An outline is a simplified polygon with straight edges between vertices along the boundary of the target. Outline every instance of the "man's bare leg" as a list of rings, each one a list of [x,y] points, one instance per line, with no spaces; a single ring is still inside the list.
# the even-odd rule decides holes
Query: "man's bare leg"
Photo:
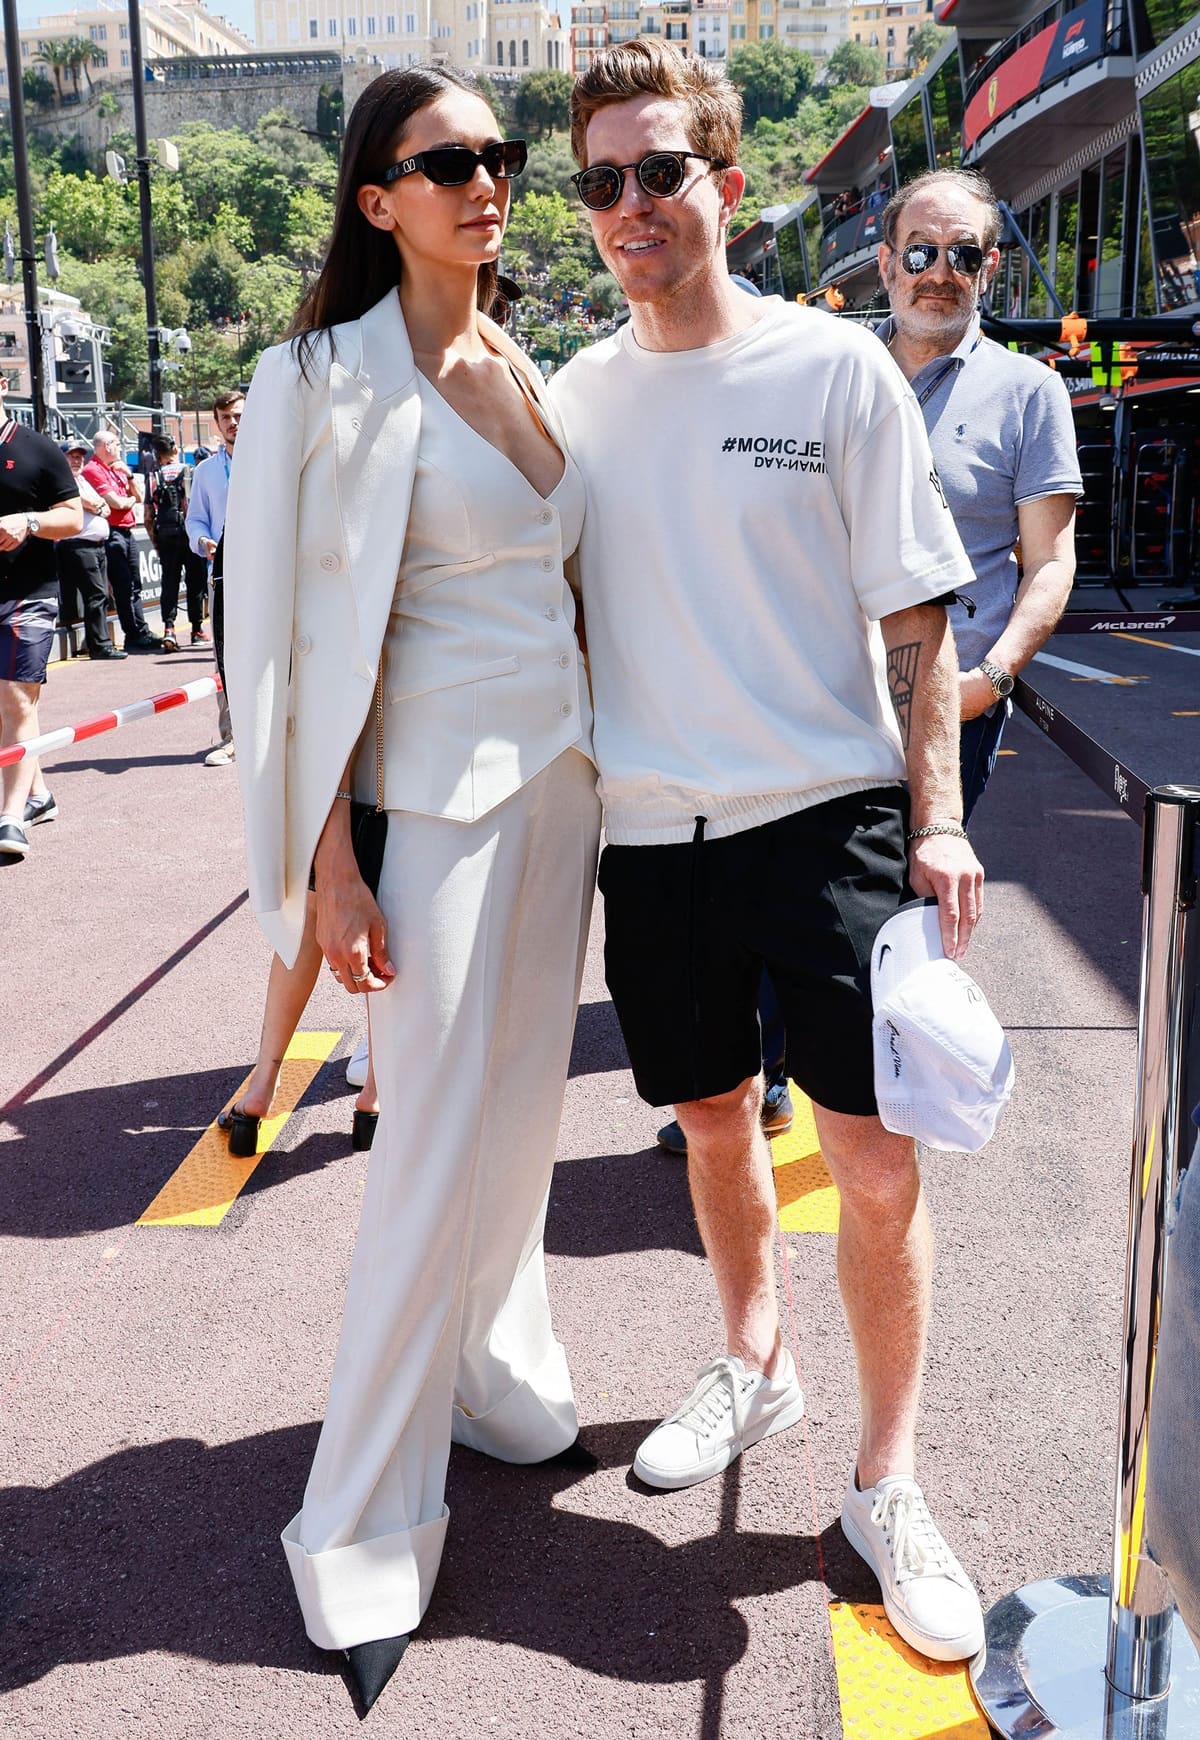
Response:
[[[857,1359],[861,1414],[858,1472],[862,1487],[874,1486],[883,1475],[914,1472],[916,1419],[925,1355],[932,1275],[932,1236],[912,1140],[886,1131],[878,1118],[835,1113],[813,1105],[820,1148],[841,1198],[838,1250],[839,1283]]]
[[[3,680],[0,684],[0,747],[6,747],[37,736],[39,732],[38,709],[42,684]],[[23,824],[25,806],[38,775],[39,768],[37,760],[26,757],[0,770],[0,814],[7,815]]]
[[[687,1139],[689,1184],[699,1229],[718,1290],[726,1327],[726,1351],[741,1358],[748,1369],[774,1375],[779,1363],[781,1348],[773,1253],[776,1201],[769,1145],[760,1128],[762,1079],[750,1078],[730,1093],[675,1106],[676,1115]]]

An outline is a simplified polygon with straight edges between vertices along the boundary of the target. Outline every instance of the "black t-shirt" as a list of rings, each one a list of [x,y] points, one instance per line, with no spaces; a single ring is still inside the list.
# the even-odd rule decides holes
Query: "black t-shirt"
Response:
[[[79,485],[58,445],[48,437],[12,421],[0,427],[0,515],[44,512],[79,495]],[[52,598],[56,596],[56,568],[53,542],[29,536],[17,551],[0,552],[0,598],[6,602],[22,599]]]

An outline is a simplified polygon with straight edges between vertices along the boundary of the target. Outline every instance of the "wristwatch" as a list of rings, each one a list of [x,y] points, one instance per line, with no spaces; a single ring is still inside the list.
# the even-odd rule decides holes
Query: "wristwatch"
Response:
[[[34,516],[27,514],[27,536],[34,537],[38,535],[42,529],[40,520]]]
[[[1015,687],[1015,677],[1005,669],[989,659],[981,659],[978,668],[990,683],[996,700],[1004,699],[1011,695]]]

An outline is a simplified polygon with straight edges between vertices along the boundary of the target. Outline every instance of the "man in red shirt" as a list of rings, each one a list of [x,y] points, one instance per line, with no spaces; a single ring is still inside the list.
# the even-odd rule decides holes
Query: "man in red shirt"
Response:
[[[136,523],[135,509],[140,499],[135,492],[132,476],[122,457],[119,439],[111,431],[102,430],[93,439],[94,454],[82,473],[109,505],[109,530],[106,550],[108,579],[124,635],[125,650],[129,652],[156,652],[161,650],[161,640],[149,631],[141,604],[137,557],[133,542],[133,529]]]

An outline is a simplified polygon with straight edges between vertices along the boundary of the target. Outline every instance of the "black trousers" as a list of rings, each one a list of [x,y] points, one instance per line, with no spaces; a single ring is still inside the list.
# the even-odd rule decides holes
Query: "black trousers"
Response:
[[[202,627],[207,589],[207,563],[190,549],[185,531],[158,532],[155,545],[161,565],[161,593],[160,606],[164,627],[173,626],[177,615],[181,575],[186,588],[187,614],[193,631]]]
[[[148,635],[149,631],[141,604],[139,572],[131,528],[110,527],[106,549],[108,579],[119,618],[126,640],[132,640]]]
[[[63,540],[55,545],[59,585],[61,618],[64,623],[72,623],[82,618],[86,646],[90,655],[111,648],[107,622],[108,594],[105,541]]]

